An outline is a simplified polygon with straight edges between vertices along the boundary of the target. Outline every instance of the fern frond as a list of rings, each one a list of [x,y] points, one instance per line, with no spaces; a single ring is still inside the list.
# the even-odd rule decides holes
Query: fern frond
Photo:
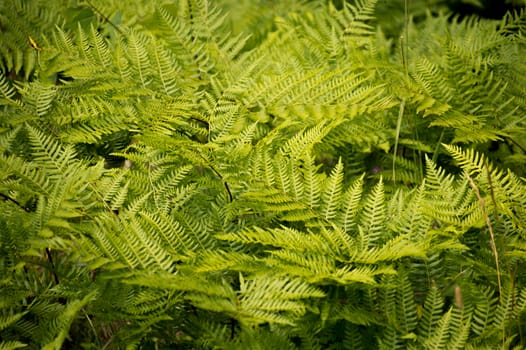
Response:
[[[7,80],[4,72],[0,72],[0,93],[2,94],[5,99],[10,100],[15,96],[16,92],[16,91],[11,84]],[[2,102],[3,105],[6,102]]]
[[[65,148],[51,137],[48,136],[39,130],[26,124],[26,127],[31,144],[32,143],[34,151],[33,155],[34,160],[43,166],[48,171],[55,176],[66,173],[69,163],[72,162],[76,155],[72,147],[67,147]]]
[[[326,125],[323,122],[310,129],[300,133],[291,139],[286,143],[281,150],[282,154],[290,155],[296,159],[300,159],[305,154],[309,152],[315,144],[319,142],[329,133],[331,129],[335,128],[337,125],[332,124]]]
[[[74,320],[82,308],[91,301],[95,300],[97,296],[97,292],[92,292],[81,299],[72,301],[65,307],[63,311],[57,319],[54,327],[56,327],[56,334],[54,340],[44,345],[42,349],[47,350],[54,350],[62,348],[62,345],[68,335],[71,324]]]
[[[470,176],[481,173],[485,168],[486,164],[486,160],[484,156],[480,153],[472,149],[469,149],[465,151],[461,148],[457,146],[451,145],[443,145],[453,156],[458,163],[462,167],[467,171]]]
[[[471,329],[471,317],[469,316],[466,317],[462,311],[458,309],[453,309],[452,316],[452,321],[451,323],[453,330],[451,337],[448,343],[447,348],[454,349],[465,349]]]
[[[111,228],[117,232],[119,232],[117,224],[107,219],[97,224],[100,226],[93,230],[91,234],[95,244],[96,250],[91,248],[96,251],[100,251],[104,253],[104,261],[111,262],[118,262],[113,264],[114,266],[121,267],[128,266],[132,268],[138,268],[141,264],[140,260],[129,246],[122,243],[126,242],[126,238],[121,235],[105,235],[105,228]]]
[[[394,327],[388,327],[382,332],[382,336],[378,340],[378,347],[380,350],[397,349],[402,349],[407,348]]]
[[[349,3],[345,3],[346,7],[342,13],[345,17],[345,24],[344,33],[353,37],[364,36],[368,36],[373,34],[372,27],[367,22],[375,19],[374,13],[377,1],[361,0],[355,6]]]
[[[369,248],[378,244],[385,238],[385,229],[384,225],[385,219],[385,206],[384,197],[383,182],[381,181],[377,184],[376,184],[373,190],[366,199],[363,207],[360,229],[361,229],[360,233],[362,240],[363,247],[367,247]]]
[[[10,315],[8,315],[0,317],[0,330],[4,330],[5,329],[11,325],[15,323],[23,317],[27,312],[23,312],[25,313],[18,313]]]
[[[146,46],[148,43],[146,37],[137,33],[132,31],[128,37],[128,44],[127,51],[130,56],[131,67],[135,70],[138,75],[139,80],[144,87],[150,86],[150,66]]]
[[[500,302],[494,310],[494,327],[498,330],[502,331],[508,328],[510,324],[514,323],[516,317],[520,317],[524,310],[525,304],[526,292],[523,290],[519,290],[510,286],[509,286],[503,289],[503,295],[500,296]]]
[[[147,268],[150,266],[155,266],[160,269],[170,271],[173,269],[174,256],[172,256],[164,249],[163,245],[158,236],[150,236],[147,231],[143,228],[135,217],[132,216],[128,218],[130,222],[123,222],[123,231],[128,233],[126,237],[123,237],[126,243],[141,262],[141,268]]]
[[[362,206],[361,202],[363,190],[364,175],[363,175],[355,180],[345,193],[344,198],[342,202],[342,211],[338,218],[335,219],[335,220],[344,232],[349,232],[354,231],[358,223],[359,215]]]
[[[417,323],[417,306],[414,297],[413,292],[413,288],[406,273],[401,272],[399,278],[399,282],[400,284],[397,289],[399,293],[398,299],[399,301],[399,313],[397,325],[402,333],[404,338],[412,337],[416,329]]]
[[[440,292],[436,286],[432,286],[427,293],[423,308],[421,319],[418,325],[418,336],[424,339],[429,339],[435,330],[437,325],[440,320],[443,307],[443,299]]]
[[[166,42],[168,47],[172,49],[176,53],[177,57],[181,57],[181,62],[188,71],[192,73],[192,79],[198,78],[200,73],[212,70],[213,66],[209,56],[205,50],[205,44],[198,40],[192,40],[192,36],[193,30],[192,25],[178,19],[180,18],[190,18],[183,15],[172,14],[170,10],[164,7],[158,7],[157,14],[159,20],[166,28],[164,31],[161,26],[161,32],[166,34],[160,35]]]
[[[318,173],[319,167],[315,165],[313,158],[308,155],[307,156],[304,162],[304,202],[310,209],[318,208],[321,195],[321,177]]]
[[[499,21],[446,15],[444,1],[413,2],[408,8],[402,0],[381,3],[376,0],[327,2],[302,0],[293,2],[181,0],[175,3],[138,1],[123,6],[113,0],[74,2],[8,0],[0,3],[0,307],[1,348],[100,348],[343,349],[349,348],[408,349],[519,348],[526,297],[521,269],[525,258],[526,190],[521,167],[525,152],[526,68],[520,58],[524,56],[525,11]],[[397,168],[396,184],[388,170],[393,161]],[[407,28],[400,42],[400,29]]]
[[[259,243],[275,247],[278,247],[296,249],[303,251],[307,251],[311,250],[326,253],[330,253],[330,247],[325,246],[324,242],[316,236],[311,234],[301,232],[287,227],[283,227],[270,230],[265,230],[256,227],[249,230],[245,230],[240,232],[220,235],[217,238],[232,241],[246,243]],[[305,237],[309,237],[309,245],[305,246],[299,246],[298,243],[305,241]]]
[[[31,107],[35,114],[42,118],[52,107],[52,105],[57,95],[57,88],[52,85],[46,85],[39,82],[34,82],[29,85],[24,89],[19,91],[22,95],[26,96],[26,104]]]
[[[451,330],[450,331],[450,326],[452,315],[452,309],[449,309],[440,319],[436,325],[436,327],[431,335],[424,343],[427,349],[445,349],[449,339]]]
[[[345,330],[344,340],[341,345],[345,348],[350,349],[362,350],[366,349],[363,338],[364,338],[360,331],[358,327],[346,325]]]
[[[280,279],[263,277],[246,280],[240,274],[240,289],[239,304],[237,312],[239,320],[244,324],[251,325],[269,322],[276,323],[293,324],[295,317],[302,314],[306,311],[305,306],[299,299],[310,298],[321,298],[326,295],[320,290],[311,286],[300,280],[287,278]]]
[[[153,38],[152,43],[153,48],[152,53],[156,66],[157,74],[159,77],[163,91],[167,95],[174,96],[179,89],[177,79],[179,78],[178,67],[174,62],[176,62],[172,56],[170,52],[160,45]]]
[[[389,261],[393,261],[403,257],[409,256],[416,257],[423,256],[424,252],[427,247],[425,242],[414,243],[402,235],[391,239],[381,246],[373,246],[366,250],[364,249],[358,252],[352,251],[353,255],[352,256],[354,261],[358,263],[372,264]]]
[[[1,342],[0,343],[0,349],[3,350],[12,350],[20,348],[23,348],[27,346],[27,344],[22,342],[16,341],[3,341]]]
[[[285,158],[281,158],[279,162],[274,162],[277,171],[272,171],[272,174],[276,173],[275,177],[277,182],[276,184],[282,193],[290,194],[294,199],[299,201],[303,198],[305,189],[303,183],[303,178],[301,175],[301,173],[296,171],[297,164],[294,160],[289,161],[285,161]],[[265,174],[269,174],[270,177],[270,171],[274,169],[267,168]]]
[[[326,181],[328,183],[322,187],[327,188],[322,195],[322,214],[326,220],[332,220],[336,215],[336,211],[339,207],[342,193],[343,171],[343,165],[340,158],[337,164],[333,169],[330,176]]]

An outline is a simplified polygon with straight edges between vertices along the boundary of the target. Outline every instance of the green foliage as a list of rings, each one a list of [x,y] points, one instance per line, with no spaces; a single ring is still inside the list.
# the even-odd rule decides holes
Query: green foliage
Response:
[[[124,6],[119,1],[6,1],[0,5],[0,334],[0,349],[440,349],[523,349],[526,282],[521,273],[526,257],[526,143],[526,77],[524,29],[526,12],[509,14],[499,21],[451,16],[442,1],[429,1],[431,12],[419,1],[407,9],[400,1],[309,2],[226,1],[134,1]]]

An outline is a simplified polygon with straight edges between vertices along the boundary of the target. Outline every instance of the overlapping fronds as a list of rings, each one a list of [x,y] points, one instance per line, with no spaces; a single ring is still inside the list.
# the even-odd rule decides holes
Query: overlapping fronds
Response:
[[[275,2],[270,1],[138,0],[125,4],[114,0],[83,1],[5,1],[0,3],[0,349],[122,349],[487,349],[524,347],[525,280],[521,273],[526,257],[525,116],[524,12],[509,14],[501,21],[457,17],[441,12],[443,1],[389,2],[373,0]]]

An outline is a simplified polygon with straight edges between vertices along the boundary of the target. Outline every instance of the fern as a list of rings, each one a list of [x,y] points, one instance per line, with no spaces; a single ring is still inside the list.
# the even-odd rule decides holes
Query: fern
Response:
[[[522,269],[525,257],[524,110],[524,11],[506,15],[501,22],[446,14],[443,1],[415,2],[407,8],[399,1],[301,1],[287,3],[186,0],[175,3],[135,1],[126,6],[111,0],[78,3],[10,0],[0,3],[0,277],[0,348],[201,349],[468,349],[523,348],[523,322],[526,299]]]

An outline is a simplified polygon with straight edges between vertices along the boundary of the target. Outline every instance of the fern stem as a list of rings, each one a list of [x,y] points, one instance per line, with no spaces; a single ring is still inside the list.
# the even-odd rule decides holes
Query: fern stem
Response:
[[[482,211],[482,214],[484,218],[490,234],[490,244],[494,255],[497,275],[497,279],[499,292],[499,303],[502,303],[502,290],[501,275],[499,263],[499,257],[496,245],[495,237],[492,225],[489,217],[486,211],[486,207],[484,199],[481,197],[480,192],[477,186],[469,174],[466,172],[466,176],[470,184],[473,189],[478,200]]]
[[[419,149],[417,150],[413,150],[413,158],[417,160],[418,170],[420,176],[419,181],[422,181],[424,178],[424,167],[425,167],[423,163],[422,151],[423,150]],[[414,129],[415,140],[419,142],[420,140],[419,136],[418,129],[416,126]],[[409,112],[409,118],[408,116],[409,122],[411,119],[411,115]]]
[[[408,56],[407,58],[408,53],[409,21],[409,0],[405,0],[404,9],[404,34],[402,38],[402,47],[403,63],[406,75],[407,76],[409,75],[408,70]]]
[[[82,309],[82,312],[86,318],[90,327],[93,332],[95,336],[96,342],[99,348],[102,348],[102,344],[99,337],[97,332],[95,328],[91,319],[84,309]]]
[[[495,221],[498,226],[499,222],[499,216],[497,202],[495,195],[490,168],[486,162],[485,166],[488,180],[488,184],[490,191],[490,196],[494,209],[494,213]],[[511,276],[511,270],[509,262],[507,255],[505,243],[504,244],[503,240],[501,235],[499,238],[499,245],[501,250],[504,254],[504,259],[506,266],[507,273]]]
[[[520,144],[511,137],[508,137],[508,139],[524,153],[526,153],[526,149]]]
[[[116,31],[122,35],[124,35],[124,33],[107,17],[96,7],[88,0],[85,0],[88,5],[97,13],[102,17],[104,21],[111,25]]]
[[[13,203],[20,208],[27,212],[31,212],[31,210],[29,208],[25,207],[20,203],[16,200],[7,195],[0,193],[0,197],[4,199],[4,201],[9,201]]]
[[[235,337],[235,332],[236,320],[234,318],[230,318],[230,338],[232,341]]]
[[[398,148],[398,144],[401,126],[402,118],[403,117],[406,100],[404,97],[401,102],[398,115],[396,133],[395,138],[395,142],[393,154],[392,173],[393,171],[393,183],[397,182],[396,181],[396,174],[395,170],[396,166],[396,160]]]
[[[498,252],[496,246],[495,238],[492,225],[488,215],[486,211],[485,201],[481,196],[478,188],[468,173],[466,171],[466,175],[471,187],[472,187],[478,200],[487,226],[490,234],[490,244],[494,255],[497,275],[497,279],[498,285],[499,295],[498,299],[500,304],[502,305],[502,291],[501,274],[499,264],[499,257]],[[506,327],[505,324],[502,328],[502,338],[503,346],[504,348]]]
[[[520,269],[520,265],[518,264],[515,268],[513,272],[511,273],[512,283],[512,290],[513,290],[517,287],[516,284],[516,278],[517,274]],[[521,318],[519,317],[517,321],[518,323],[518,331],[519,335],[520,343],[523,344],[524,340],[523,330],[522,329]],[[515,296],[512,292],[513,300],[512,304],[514,308],[516,302],[515,297]],[[511,323],[510,326],[511,328]]]
[[[445,129],[442,129],[440,136],[434,151],[433,154],[432,160],[435,165],[438,157],[438,154],[440,147],[441,146],[445,131]]]
[[[52,275],[55,283],[57,286],[60,282],[55,270],[55,266],[51,253],[51,249],[49,248],[45,248],[46,255],[48,260],[50,264]]]
[[[226,191],[229,198],[229,202],[231,202],[233,201],[233,197],[229,186],[227,182],[223,180],[225,179],[224,178],[221,173],[217,170],[210,164],[208,164],[209,168],[216,174],[223,183]],[[207,161],[201,154],[202,159],[204,159],[206,163]]]

